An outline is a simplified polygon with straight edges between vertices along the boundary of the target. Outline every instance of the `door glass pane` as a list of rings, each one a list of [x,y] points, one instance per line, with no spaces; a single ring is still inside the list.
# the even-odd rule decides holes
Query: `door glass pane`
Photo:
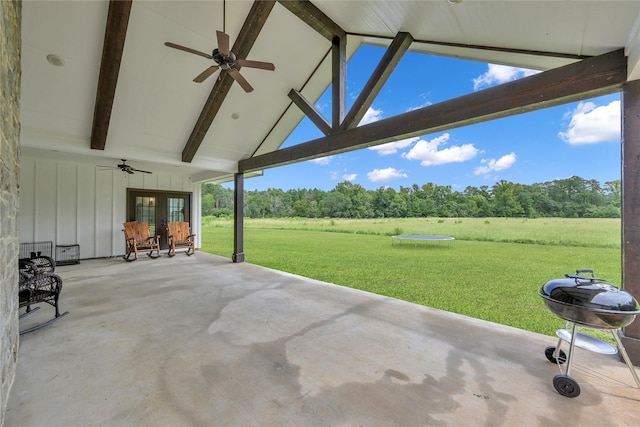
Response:
[[[185,202],[184,198],[168,198],[169,220],[171,222],[181,221],[179,222],[185,221]]]
[[[150,235],[154,236],[156,233],[156,226],[155,222],[156,214],[156,201],[155,197],[136,197],[135,221],[148,222],[149,226]]]

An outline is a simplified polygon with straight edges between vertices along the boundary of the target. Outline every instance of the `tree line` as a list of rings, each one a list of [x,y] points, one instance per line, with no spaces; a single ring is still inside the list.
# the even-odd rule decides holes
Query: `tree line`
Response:
[[[620,217],[621,201],[621,180],[615,180],[601,184],[596,180],[587,180],[574,176],[569,178],[528,185],[514,183],[502,180],[491,186],[467,187],[462,191],[453,191],[451,187],[428,183],[421,186],[401,187],[397,190],[389,187],[381,187],[375,190],[367,190],[360,185],[346,181],[339,183],[330,191],[315,189],[292,189],[286,191],[279,189],[244,191],[244,215],[249,218],[316,217],[343,218],[458,217],[524,217],[609,218]],[[214,184],[202,184],[202,216],[233,216],[233,190]]]

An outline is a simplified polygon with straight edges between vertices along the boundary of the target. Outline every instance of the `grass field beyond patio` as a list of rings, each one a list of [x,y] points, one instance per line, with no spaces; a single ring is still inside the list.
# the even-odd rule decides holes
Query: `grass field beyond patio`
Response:
[[[562,325],[562,321],[547,310],[537,292],[546,281],[574,272],[578,268],[591,268],[609,283],[619,286],[621,274],[620,219],[492,219],[467,219],[299,220],[245,220],[245,255],[248,262],[324,281],[367,291],[469,316],[549,335]],[[233,251],[232,221],[206,218],[202,230],[202,251],[230,257]],[[429,234],[448,235],[456,238],[456,245],[448,248],[447,244],[392,245],[390,236],[396,234]]]

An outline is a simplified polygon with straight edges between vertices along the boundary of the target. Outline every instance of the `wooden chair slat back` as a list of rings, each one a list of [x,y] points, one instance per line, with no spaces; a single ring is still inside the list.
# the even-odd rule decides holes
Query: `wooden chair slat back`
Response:
[[[148,222],[131,221],[124,223],[124,227],[125,233],[127,238],[133,238],[137,242],[147,242],[150,236],[149,227]]]
[[[187,239],[187,237],[191,234],[189,224],[188,222],[169,222],[167,225],[168,231],[168,235],[172,236],[177,241],[183,241]]]

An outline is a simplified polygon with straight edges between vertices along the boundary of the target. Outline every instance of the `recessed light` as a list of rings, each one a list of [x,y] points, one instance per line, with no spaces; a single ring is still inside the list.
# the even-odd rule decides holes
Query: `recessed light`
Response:
[[[60,67],[64,66],[65,64],[65,60],[61,56],[54,54],[48,54],[46,58],[49,63],[55,66]]]
[[[448,3],[454,5],[458,4],[462,2],[462,0],[447,0]]]
[[[235,120],[237,120],[239,117],[239,113],[235,112],[231,114],[231,118]]]

